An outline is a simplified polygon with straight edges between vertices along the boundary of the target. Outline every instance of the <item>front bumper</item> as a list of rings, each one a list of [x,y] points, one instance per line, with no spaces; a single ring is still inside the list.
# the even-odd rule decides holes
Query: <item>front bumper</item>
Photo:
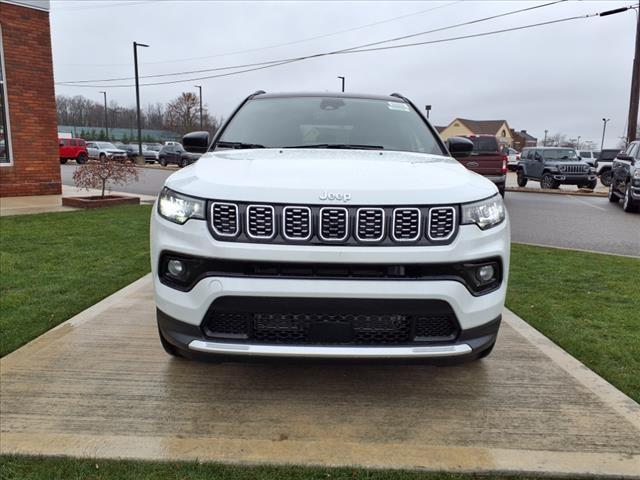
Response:
[[[216,241],[210,233],[205,221],[189,220],[183,225],[173,224],[160,217],[155,208],[152,216],[151,257],[159,328],[166,340],[183,350],[194,353],[263,358],[273,357],[421,359],[448,357],[475,358],[495,341],[506,294],[509,260],[510,235],[508,218],[498,226],[484,232],[474,225],[462,225],[452,244],[425,246],[326,246],[267,244],[255,244]],[[381,299],[387,301],[436,300],[446,302],[454,313],[460,332],[452,341],[438,344],[384,345],[255,345],[248,341],[216,341],[204,335],[203,323],[212,304],[223,297],[244,297],[305,299],[360,299],[364,304]],[[178,252],[189,256],[248,261],[365,264],[421,264],[476,261],[488,258],[500,258],[503,270],[503,279],[500,287],[486,294],[474,296],[461,282],[450,280],[407,280],[258,278],[249,276],[206,276],[185,292],[161,283],[158,266],[163,252]]]
[[[581,175],[570,174],[558,173],[553,173],[553,179],[564,184],[573,185],[581,185],[597,181],[597,174]]]

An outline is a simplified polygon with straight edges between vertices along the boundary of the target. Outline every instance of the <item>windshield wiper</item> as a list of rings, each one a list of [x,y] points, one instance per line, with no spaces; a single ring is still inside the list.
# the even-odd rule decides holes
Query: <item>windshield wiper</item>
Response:
[[[242,149],[265,148],[263,145],[259,144],[246,143],[240,142],[235,142],[221,141],[216,144],[216,148],[219,147],[225,148]]]
[[[384,146],[374,145],[345,144],[328,144],[312,144],[292,146],[286,146],[281,148],[301,148],[299,149],[308,148],[314,148],[337,149],[352,149],[375,150],[383,150]]]

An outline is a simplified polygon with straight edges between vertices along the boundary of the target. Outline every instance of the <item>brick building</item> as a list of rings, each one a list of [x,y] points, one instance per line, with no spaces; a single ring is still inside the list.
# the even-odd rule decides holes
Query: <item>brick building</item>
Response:
[[[521,151],[525,148],[530,147],[537,147],[537,138],[532,136],[525,130],[516,131],[512,129],[512,136],[514,140],[513,142],[513,146],[516,150]]]
[[[0,196],[56,195],[61,193],[60,166],[58,152],[57,127],[49,17],[49,0],[0,0]]]

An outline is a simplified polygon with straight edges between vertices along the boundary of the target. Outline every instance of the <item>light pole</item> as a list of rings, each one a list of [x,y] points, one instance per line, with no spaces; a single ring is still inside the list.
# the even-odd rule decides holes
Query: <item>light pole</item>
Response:
[[[345,90],[345,77],[343,76],[339,76],[336,78],[341,79],[341,90],[344,94]]]
[[[545,146],[546,148],[547,140],[547,136],[548,130],[545,130],[544,132],[545,136],[544,137],[543,146]]]
[[[611,120],[609,119],[604,118],[602,119],[603,123],[603,130],[601,146],[601,151],[603,150],[605,137],[606,127],[607,123]]]
[[[133,44],[134,59],[135,77],[136,104],[137,108],[137,122],[138,140],[139,156],[142,156],[142,152],[141,117],[140,106],[139,83],[138,68],[137,47],[149,47],[149,45],[138,43],[134,41]]]
[[[426,105],[425,107],[427,119],[429,119],[430,112],[432,108],[432,105]]]
[[[109,139],[108,120],[107,99],[107,95],[106,91],[101,91],[101,92],[104,96],[104,106],[105,126],[106,136],[107,142]]]
[[[580,142],[581,136],[578,136],[577,139],[577,144],[576,149],[579,150],[580,150]]]
[[[202,99],[202,86],[198,85],[194,86],[199,89],[199,104],[200,124],[200,129],[202,132],[203,128],[203,118]]]

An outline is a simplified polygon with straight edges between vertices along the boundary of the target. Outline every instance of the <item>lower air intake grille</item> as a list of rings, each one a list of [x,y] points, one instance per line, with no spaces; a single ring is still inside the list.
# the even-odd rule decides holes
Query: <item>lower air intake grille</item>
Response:
[[[250,297],[222,297],[213,304],[204,322],[204,332],[207,337],[223,340],[246,339],[248,343],[267,344],[333,344],[388,345],[439,343],[451,341],[457,337],[459,329],[455,316],[449,305],[441,301],[384,300],[326,299],[293,299],[277,298],[257,299]],[[433,310],[433,313],[419,313],[418,310]],[[306,304],[308,309],[301,308]]]

